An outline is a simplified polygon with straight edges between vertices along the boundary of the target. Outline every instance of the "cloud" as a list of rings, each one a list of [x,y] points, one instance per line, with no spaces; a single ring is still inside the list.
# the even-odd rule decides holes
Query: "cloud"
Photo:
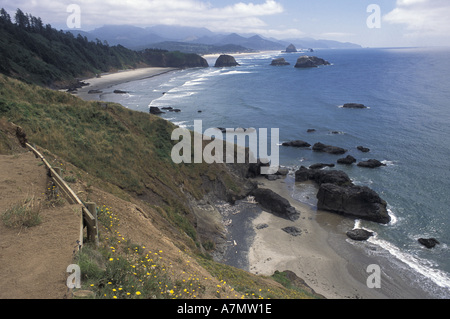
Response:
[[[393,24],[401,24],[406,26],[406,36],[413,37],[446,37],[448,40],[448,35],[450,32],[450,24],[448,23],[450,15],[450,1],[446,0],[397,0],[396,8],[383,17],[384,21]]]
[[[70,4],[78,4],[81,9],[82,26],[97,26],[107,24],[131,24],[139,26],[146,26],[158,24],[173,24],[189,26],[206,27],[214,31],[223,31],[231,28],[237,30],[243,31],[247,29],[267,27],[261,17],[282,13],[284,9],[281,4],[274,0],[266,0],[261,3],[248,2],[238,2],[220,7],[214,6],[209,2],[201,0],[135,0],[131,1],[123,0],[64,0],[60,1],[52,0],[5,0],[3,7],[9,11],[20,8],[25,12],[42,17],[45,23],[64,23],[68,16],[66,9]]]

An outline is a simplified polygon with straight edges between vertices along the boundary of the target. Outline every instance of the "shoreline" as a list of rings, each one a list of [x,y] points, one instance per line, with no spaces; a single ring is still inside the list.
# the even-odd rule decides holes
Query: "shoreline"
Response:
[[[277,217],[266,212],[255,213],[249,219],[245,229],[250,229],[250,233],[243,232],[241,227],[238,231],[240,238],[237,242],[239,246],[235,246],[233,256],[229,257],[252,273],[271,276],[276,270],[280,271],[291,270],[304,280],[315,291],[329,299],[346,299],[353,298],[376,299],[401,298],[426,298],[419,289],[408,291],[409,287],[404,287],[402,282],[389,283],[383,279],[383,290],[367,288],[366,281],[369,275],[366,271],[368,265],[379,262],[374,258],[369,258],[362,252],[346,242],[346,233],[338,230],[342,223],[346,223],[350,230],[353,226],[355,221],[330,213],[317,211],[313,208],[293,198],[291,190],[292,185],[288,176],[287,180],[269,181],[264,178],[257,179],[261,188],[268,188],[290,201],[292,205],[301,213],[300,219],[294,223]],[[89,90],[95,89],[102,90],[125,83],[161,75],[179,69],[171,68],[147,68],[125,71],[104,75],[100,78],[89,79],[90,85],[79,90],[77,96],[86,100],[100,99],[102,94],[87,94]],[[297,237],[290,236],[280,229],[289,226],[298,226],[302,231],[302,235]],[[257,230],[256,226],[263,223],[270,225],[267,229]],[[243,264],[248,261],[248,265]]]
[[[95,93],[88,93],[92,90],[102,91],[114,86],[126,83],[150,78],[168,73],[174,71],[179,70],[178,68],[160,67],[145,67],[147,68],[142,68],[119,71],[120,72],[102,74],[99,78],[96,77],[88,79],[83,79],[83,81],[89,83],[89,85],[82,87],[72,94],[86,101],[101,100],[101,95],[109,92]]]
[[[293,222],[266,212],[261,213],[253,222],[254,237],[248,253],[250,273],[271,276],[276,270],[281,271],[290,270],[305,281],[315,292],[324,296],[328,299],[429,299],[433,297],[421,289],[420,285],[413,284],[407,274],[400,272],[398,266],[393,265],[390,255],[381,256],[374,254],[367,254],[364,247],[365,243],[353,245],[346,235],[346,231],[354,228],[354,220],[332,213],[318,210],[293,198],[292,194],[296,186],[293,178],[288,176],[286,179],[270,181],[263,177],[255,179],[258,183],[260,188],[268,188],[286,199],[301,213],[300,220]],[[367,281],[371,273],[367,273],[367,266],[376,264],[381,267],[381,289],[372,289],[367,286]],[[281,229],[290,226],[298,227],[302,232],[300,236],[294,237],[286,233]],[[259,230],[255,227],[261,224],[269,224],[267,228]],[[382,251],[375,246],[370,248],[375,252]]]
[[[348,270],[348,261],[338,254],[329,244],[330,233],[322,227],[317,220],[319,213],[312,208],[292,198],[289,187],[286,180],[269,181],[264,178],[258,178],[259,187],[269,189],[287,199],[300,214],[300,219],[294,222],[278,217],[270,213],[264,212],[252,221],[255,228],[260,224],[269,224],[267,228],[260,230],[256,230],[256,235],[250,248],[249,255],[250,271],[255,274],[264,275],[272,275],[276,270],[281,271],[289,270],[294,272],[297,276],[301,278],[317,293],[324,296],[328,299],[351,299],[355,298],[374,299],[382,299],[387,297],[374,291],[367,291],[368,287],[353,277]],[[286,233],[281,229],[290,226],[298,227],[302,232],[300,236],[294,237]],[[334,217],[341,220],[341,216],[324,216],[327,222],[335,223]]]

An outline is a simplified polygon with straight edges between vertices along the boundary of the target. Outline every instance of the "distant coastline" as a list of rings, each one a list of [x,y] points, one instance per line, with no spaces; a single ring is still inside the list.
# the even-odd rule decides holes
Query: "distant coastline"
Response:
[[[147,68],[142,68],[119,71],[119,72],[103,74],[99,77],[84,79],[83,82],[90,84],[79,89],[75,93],[75,95],[82,99],[87,101],[96,100],[100,100],[100,96],[107,88],[124,83],[141,80],[168,73],[179,69],[178,68],[162,67],[145,67]],[[88,93],[91,91],[96,91],[99,93]]]

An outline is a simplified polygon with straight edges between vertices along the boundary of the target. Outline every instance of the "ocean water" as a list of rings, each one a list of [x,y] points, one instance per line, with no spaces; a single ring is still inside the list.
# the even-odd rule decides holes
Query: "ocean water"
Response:
[[[193,129],[194,120],[203,120],[203,130],[214,127],[235,128],[280,128],[280,142],[301,139],[313,144],[317,142],[343,147],[359,161],[373,158],[384,162],[387,166],[374,169],[336,165],[336,169],[344,170],[358,185],[366,185],[378,192],[388,203],[392,219],[388,226],[357,220],[355,226],[367,228],[377,233],[368,243],[356,244],[368,254],[381,254],[391,260],[403,272],[408,272],[408,280],[414,281],[430,295],[437,298],[450,298],[450,58],[450,49],[432,49],[416,48],[386,49],[333,50],[319,50],[312,54],[330,61],[333,65],[310,69],[297,69],[293,67],[301,53],[289,54],[278,52],[236,56],[240,67],[228,68],[203,68],[177,71],[155,78],[127,83],[111,88],[129,91],[126,95],[109,95],[102,98],[116,101],[132,109],[147,112],[150,106],[180,108],[180,113],[167,113],[161,116],[180,126]],[[335,163],[340,156],[315,153],[310,150],[290,148],[280,146],[280,164],[295,169],[302,165],[307,166],[316,163]],[[421,237],[436,237],[441,243],[429,251],[416,240]],[[292,194],[298,199],[314,206],[314,195],[306,197],[303,189]],[[291,66],[270,66],[271,59],[284,56]],[[343,109],[342,105],[349,102],[364,103],[369,109]],[[355,148],[360,145],[370,148],[371,153],[361,153]],[[315,133],[307,133],[307,129],[315,129]],[[208,63],[212,66],[216,60],[212,59]],[[377,246],[376,251],[368,246]]]

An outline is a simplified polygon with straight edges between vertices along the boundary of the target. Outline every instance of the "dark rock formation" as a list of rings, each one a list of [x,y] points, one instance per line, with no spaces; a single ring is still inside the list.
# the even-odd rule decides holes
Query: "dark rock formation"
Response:
[[[345,172],[336,170],[327,170],[309,169],[303,166],[295,173],[295,182],[315,181],[319,186],[325,183],[329,183],[342,186],[348,185],[352,185],[351,179],[349,177]]]
[[[216,60],[215,67],[230,67],[239,66],[234,57],[229,55],[222,55]]]
[[[286,59],[283,58],[279,58],[272,60],[271,65],[274,66],[281,66],[290,65],[290,63],[284,60]]]
[[[290,44],[286,49],[286,53],[294,53],[298,52],[298,51],[294,45],[292,44]]]
[[[356,241],[365,241],[367,240],[375,234],[373,233],[363,229],[354,229],[347,232],[347,236],[352,239]]]
[[[318,164],[314,164],[309,167],[311,169],[322,169],[326,167],[331,167],[331,168],[335,167],[335,164],[330,164],[320,163],[316,163]]]
[[[440,243],[437,239],[433,238],[425,239],[426,238],[421,238],[417,240],[419,241],[418,242],[423,245],[429,249],[434,248],[437,244],[441,244]]]
[[[302,231],[297,227],[293,226],[289,226],[282,229],[285,232],[292,236],[296,237],[301,235]]]
[[[283,146],[298,147],[311,147],[311,144],[308,143],[304,141],[300,140],[296,140],[294,141],[285,142],[281,145]]]
[[[327,61],[323,59],[313,56],[303,56],[299,58],[298,58],[297,62],[295,66],[297,68],[312,68],[324,65],[329,65],[331,64]]]
[[[379,195],[374,191],[367,187],[355,186],[356,185],[344,187],[329,183],[327,184],[322,184],[317,195],[318,202],[317,206],[319,210],[324,210],[334,212],[343,215],[380,223],[385,224],[389,223],[391,219],[387,211],[387,203],[379,197]]]
[[[313,151],[320,152],[325,152],[331,154],[345,154],[348,150],[338,147],[334,146],[326,145],[322,143],[317,143],[312,147]]]
[[[308,128],[307,133],[312,133],[316,132],[316,129],[309,129]]]
[[[94,90],[90,90],[89,89],[88,94],[100,94],[104,92],[100,90],[92,89]]]
[[[278,175],[285,176],[289,174],[289,169],[285,167],[279,167],[279,168],[276,174]]]
[[[162,111],[157,107],[150,107],[150,114],[157,115],[161,114],[165,114],[166,113]]]
[[[368,108],[365,105],[357,103],[347,103],[343,105],[343,108],[362,109]]]
[[[258,188],[258,189],[252,191],[250,195],[254,196],[256,201],[264,208],[277,215],[290,220],[295,221],[299,219],[300,213],[296,211],[295,207],[292,207],[288,200],[279,195],[271,190]]]
[[[345,158],[338,159],[337,163],[340,164],[347,165],[351,165],[357,162],[357,161],[353,156],[349,155]]]
[[[357,149],[362,152],[365,153],[370,152],[370,149],[362,146],[358,146]]]
[[[382,166],[386,166],[386,164],[384,164],[379,161],[374,159],[371,159],[367,161],[363,161],[359,163],[358,164],[359,167],[372,168],[377,168]]]
[[[128,93],[128,92],[121,90],[114,90],[114,93],[117,94],[124,94]]]

